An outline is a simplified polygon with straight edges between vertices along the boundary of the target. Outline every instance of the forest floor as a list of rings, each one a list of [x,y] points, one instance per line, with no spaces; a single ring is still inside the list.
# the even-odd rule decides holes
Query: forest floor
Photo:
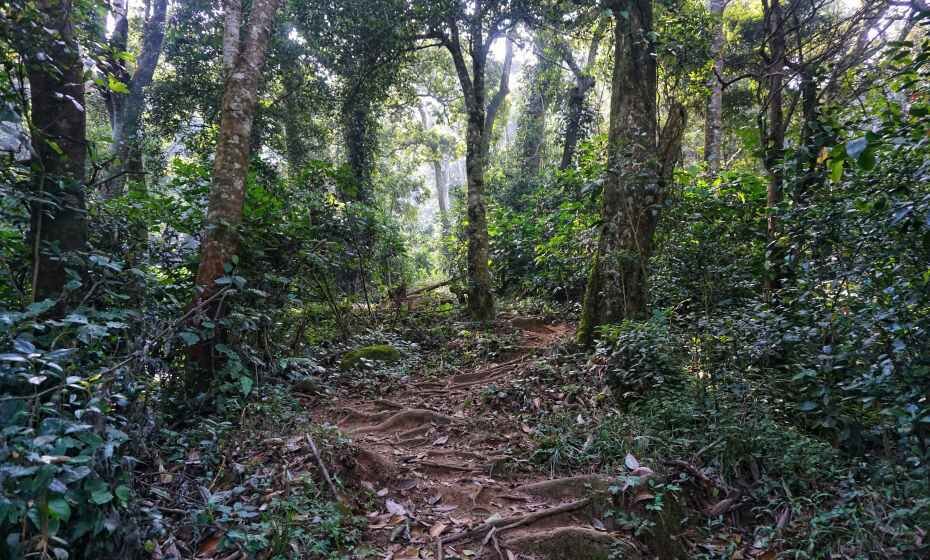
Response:
[[[741,398],[703,386],[670,388],[640,402],[616,398],[607,387],[608,358],[573,344],[574,327],[554,311],[545,318],[517,308],[482,327],[439,309],[384,317],[382,324],[348,340],[319,344],[318,350],[283,367],[290,383],[269,383],[226,422],[200,421],[151,443],[152,471],[139,478],[149,498],[141,504],[165,530],[150,542],[153,560],[200,559],[359,558],[389,560],[533,560],[673,558],[767,560],[783,557],[821,558],[823,549],[843,552],[835,557],[907,558],[895,551],[923,546],[924,531],[912,519],[930,501],[889,497],[883,486],[847,484],[856,474],[830,446],[807,437]],[[372,344],[393,346],[401,356],[398,362],[364,361],[345,368],[345,356]]]
[[[516,336],[514,348],[491,361],[475,364],[470,371],[446,367],[447,375],[426,371],[379,398],[339,398],[313,415],[318,423],[333,422],[355,443],[355,463],[350,476],[376,496],[364,538],[368,548],[384,552],[383,557],[398,560],[420,558],[499,558],[503,560],[535,557],[553,559],[604,558],[623,541],[609,531],[610,520],[604,517],[604,496],[617,479],[605,475],[584,473],[552,478],[550,470],[529,461],[535,446],[530,436],[534,431],[519,408],[492,405],[501,389],[526,376],[534,360],[572,336],[575,327],[562,323],[548,324],[537,318],[507,317],[498,322],[509,325]],[[544,407],[538,396],[533,403],[540,413]]]

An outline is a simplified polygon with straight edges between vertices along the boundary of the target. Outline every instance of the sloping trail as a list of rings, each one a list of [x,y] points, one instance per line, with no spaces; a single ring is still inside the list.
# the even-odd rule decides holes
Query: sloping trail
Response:
[[[382,399],[337,401],[319,413],[320,418],[335,422],[358,446],[351,477],[377,494],[366,537],[368,545],[388,551],[385,558],[401,559],[420,558],[539,558],[554,559],[605,558],[611,546],[623,542],[607,530],[600,506],[610,481],[604,476],[587,475],[551,480],[543,469],[527,468],[531,443],[527,432],[531,431],[520,419],[502,410],[491,414],[471,406],[485,389],[506,379],[574,331],[571,326],[562,324],[548,325],[534,319],[512,318],[509,323],[520,331],[521,345],[517,353],[499,362],[482,364],[472,371],[461,371],[441,380],[416,380]]]

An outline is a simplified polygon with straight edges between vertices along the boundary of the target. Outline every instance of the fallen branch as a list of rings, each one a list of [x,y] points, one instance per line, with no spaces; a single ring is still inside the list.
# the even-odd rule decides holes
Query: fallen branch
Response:
[[[340,504],[345,505],[344,501],[331,478],[312,437],[308,434],[305,434],[307,441],[310,446],[316,460],[318,466],[324,478],[335,498]]]
[[[442,282],[424,287],[410,292],[405,295],[405,299],[414,296],[432,291],[442,287],[447,286],[452,284],[460,278],[455,277],[454,278],[446,280]]]

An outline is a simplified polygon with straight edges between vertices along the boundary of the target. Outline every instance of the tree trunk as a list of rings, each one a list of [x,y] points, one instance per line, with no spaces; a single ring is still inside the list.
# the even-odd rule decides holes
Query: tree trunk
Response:
[[[569,92],[565,129],[563,151],[559,168],[563,170],[572,166],[580,137],[585,110],[584,106],[587,94],[594,87],[595,81],[591,76],[577,77],[575,86]]]
[[[232,70],[227,77],[222,105],[220,128],[213,168],[213,179],[209,199],[204,237],[201,247],[200,261],[196,281],[198,292],[194,302],[202,301],[214,293],[216,279],[224,274],[224,267],[238,251],[238,226],[241,222],[250,152],[251,129],[256,105],[258,86],[272,24],[280,0],[253,0],[246,38],[238,51]]]
[[[513,46],[508,38],[505,57],[499,88],[490,102],[486,104],[486,66],[488,51],[482,36],[480,19],[475,17],[471,23],[470,51],[472,66],[470,74],[466,64],[456,22],[451,25],[452,37],[445,40],[445,45],[451,54],[463,92],[468,118],[466,137],[466,164],[467,192],[466,205],[468,220],[466,235],[468,242],[467,273],[468,287],[468,307],[470,315],[476,320],[487,321],[494,317],[494,302],[489,264],[489,247],[484,190],[485,184],[485,173],[489,156],[491,134],[498,110],[509,91],[509,76],[513,58]]]
[[[659,135],[658,148],[660,177],[662,186],[665,191],[672,186],[674,178],[673,173],[681,157],[682,143],[684,131],[687,125],[687,111],[682,103],[675,101],[672,105],[665,123]]]
[[[103,187],[105,196],[119,196],[124,190],[127,178],[134,178],[133,183],[144,189],[144,178],[142,166],[141,119],[145,104],[145,89],[150,85],[161,54],[165,33],[168,0],[154,0],[151,13],[144,23],[142,48],[135,71],[130,78],[123,61],[113,61],[110,65],[119,80],[127,84],[129,90],[128,94],[109,92],[106,97],[110,117],[114,163],[113,172],[117,176]],[[128,26],[125,0],[120,0],[114,4],[113,12],[117,22],[111,40],[111,48],[118,51],[125,51],[127,43]]]
[[[704,158],[707,165],[707,171],[710,178],[715,178],[719,172],[722,158],[721,152],[722,136],[722,110],[723,88],[720,78],[723,73],[724,62],[722,53],[724,41],[723,24],[722,16],[726,5],[726,0],[709,0],[709,11],[714,19],[710,52],[713,63],[714,74],[709,78],[708,86],[710,91],[707,101],[705,128],[705,143]]]
[[[537,177],[541,172],[543,161],[543,147],[546,131],[546,118],[549,106],[549,75],[552,65],[548,58],[540,57],[533,71],[529,95],[525,105],[522,123],[521,171],[524,179],[531,179]],[[545,44],[538,35],[535,41],[537,48],[541,53],[545,53]]]
[[[43,47],[46,57],[42,60],[30,58],[26,60],[31,102],[31,143],[35,151],[31,164],[37,193],[31,209],[30,240],[33,246],[33,301],[59,297],[68,278],[64,264],[55,254],[83,250],[86,242],[86,226],[84,185],[87,148],[83,66],[71,22],[72,4],[70,0],[38,0],[37,6],[44,20],[43,25],[56,33]]]
[[[371,181],[374,164],[374,157],[377,126],[371,114],[371,103],[366,99],[357,98],[347,100],[347,105],[343,107],[342,118],[343,133],[346,150],[346,161],[357,189],[354,198],[358,200],[368,200],[371,196]]]
[[[468,286],[468,305],[470,314],[477,320],[490,320],[494,314],[494,304],[489,266],[489,242],[484,191],[485,187],[486,152],[482,147],[486,135],[483,96],[478,97],[480,106],[469,112],[466,139],[467,212],[468,222],[466,228],[466,236],[468,243],[467,270]]]
[[[443,163],[440,140],[429,133],[434,123],[431,123],[425,106],[419,104],[417,108],[425,140],[425,144],[430,153],[431,159],[430,163],[433,169],[435,193],[440,214],[440,218],[443,236],[448,235],[450,230],[448,210],[449,198],[447,179]]]
[[[770,177],[767,193],[768,220],[767,225],[768,248],[767,253],[765,286],[766,292],[771,293],[780,287],[782,262],[784,251],[777,246],[778,224],[776,212],[783,196],[783,185],[784,173],[783,169],[785,134],[783,90],[784,86],[784,70],[786,63],[786,41],[782,7],[779,0],[762,3],[765,10],[764,16],[768,35],[770,61],[767,70],[767,121],[765,125],[765,165]]]
[[[447,180],[442,160],[438,159],[433,159],[432,164],[434,175],[435,189],[440,216],[442,231],[443,236],[447,236],[451,229],[448,206],[449,204],[449,196]]]
[[[595,81],[591,73],[605,31],[607,19],[601,18],[597,23],[591,39],[584,68],[580,67],[576,62],[569,46],[565,44],[561,45],[562,55],[575,77],[575,85],[571,88],[567,101],[563,151],[559,168],[563,170],[568,168],[572,165],[577,147],[580,140],[585,113],[585,103],[588,92],[594,87]]]
[[[802,109],[802,125],[800,133],[799,151],[796,159],[798,179],[792,193],[792,199],[801,204],[810,192],[814,189],[823,177],[823,173],[818,170],[817,160],[821,147],[827,145],[822,135],[822,127],[820,123],[819,114],[818,85],[810,70],[806,68],[800,72],[800,90]]]
[[[299,122],[301,111],[298,101],[298,93],[303,84],[300,74],[301,70],[292,55],[285,60],[285,69],[283,78],[285,87],[285,103],[286,113],[283,120],[288,177],[293,181],[297,179],[307,160],[308,153],[307,144],[303,136]]]
[[[615,54],[612,86],[607,175],[605,179],[602,206],[602,222],[597,252],[590,272],[578,334],[579,342],[591,344],[596,326],[628,319],[645,317],[647,309],[647,267],[652,248],[652,240],[664,194],[662,189],[657,159],[657,117],[656,113],[657,69],[650,38],[653,16],[651,0],[619,0],[612,5],[615,15]]]

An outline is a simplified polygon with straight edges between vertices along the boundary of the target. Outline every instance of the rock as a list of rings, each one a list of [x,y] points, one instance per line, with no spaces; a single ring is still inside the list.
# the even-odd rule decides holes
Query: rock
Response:
[[[358,348],[346,353],[341,360],[340,367],[344,370],[352,369],[361,363],[363,359],[391,364],[400,360],[401,356],[400,352],[395,348],[389,345],[383,344],[377,344]]]

